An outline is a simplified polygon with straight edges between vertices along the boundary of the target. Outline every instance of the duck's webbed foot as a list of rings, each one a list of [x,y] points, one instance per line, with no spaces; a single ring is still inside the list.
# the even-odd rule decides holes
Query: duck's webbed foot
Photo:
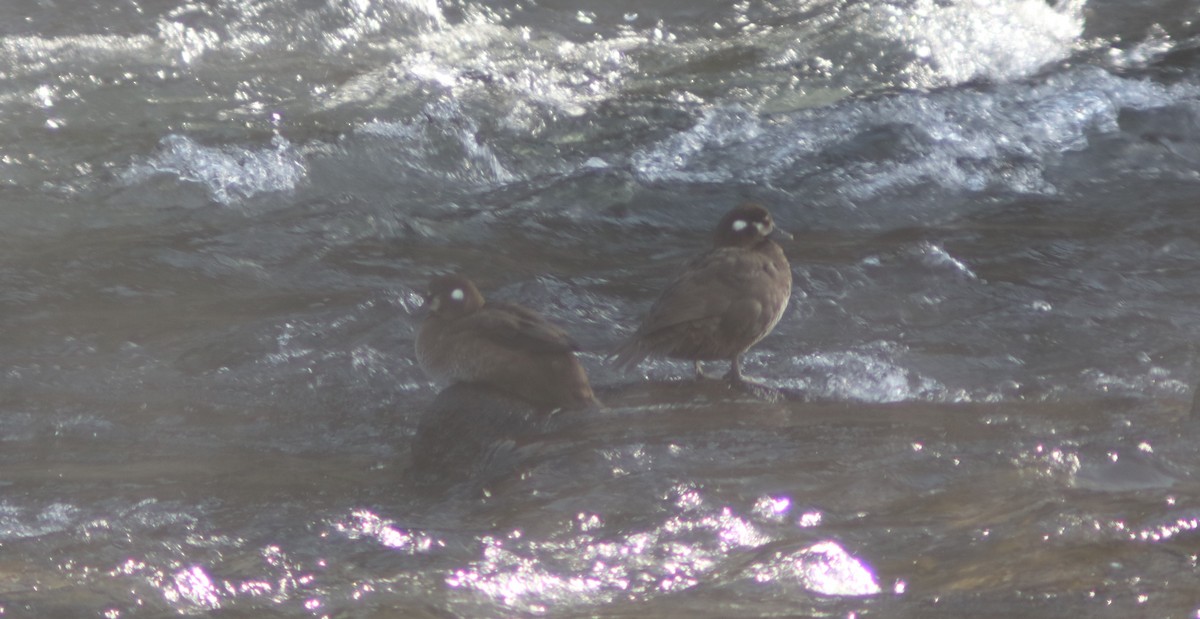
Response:
[[[724,375],[723,380],[727,381],[731,389],[737,389],[749,394],[756,398],[770,402],[777,402],[782,400],[784,396],[781,390],[765,385],[758,379],[747,377],[741,373],[741,359],[739,355],[731,360],[730,370]]]

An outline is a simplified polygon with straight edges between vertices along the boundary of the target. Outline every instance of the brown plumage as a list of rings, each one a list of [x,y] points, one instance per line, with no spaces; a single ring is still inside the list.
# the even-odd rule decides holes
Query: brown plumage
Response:
[[[716,227],[713,248],[689,263],[683,273],[670,284],[651,308],[638,330],[614,355],[619,368],[628,369],[649,356],[661,356],[694,361],[697,375],[702,376],[700,361],[729,359],[731,366],[726,378],[734,382],[742,381],[740,362],[743,354],[772,330],[782,316],[790,297],[792,281],[790,266],[781,248],[770,237],[773,233],[790,236],[775,228],[770,213],[760,205],[744,204],[728,212]]]
[[[530,309],[518,305],[499,302],[487,302],[469,279],[456,275],[437,277],[431,282],[425,305],[430,313],[421,326],[416,342],[418,360],[425,371],[436,380],[445,383],[471,382],[484,384],[516,396],[540,407],[557,408],[582,408],[596,403],[586,373],[574,354],[578,347],[564,331]]]

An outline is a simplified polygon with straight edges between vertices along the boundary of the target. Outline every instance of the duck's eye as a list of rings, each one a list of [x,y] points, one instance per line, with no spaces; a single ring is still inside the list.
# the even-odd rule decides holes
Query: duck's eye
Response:
[[[749,224],[744,220],[739,219],[732,222],[731,229],[736,232],[740,232],[748,227]]]
[[[449,296],[452,300],[462,302],[465,298],[465,294],[462,288],[457,288],[452,290]]]

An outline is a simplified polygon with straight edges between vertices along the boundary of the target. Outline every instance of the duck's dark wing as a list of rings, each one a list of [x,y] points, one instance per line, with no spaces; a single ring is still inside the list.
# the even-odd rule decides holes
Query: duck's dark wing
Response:
[[[610,358],[618,368],[624,370],[634,366],[650,355],[663,352],[666,340],[672,339],[673,332],[682,328],[686,325],[708,320],[719,319],[727,310],[736,290],[736,282],[727,281],[725,275],[729,270],[730,253],[718,249],[707,252],[690,261],[680,276],[669,284],[652,306],[636,332],[616,350]]]
[[[569,353],[579,350],[578,346],[563,330],[532,310],[518,305],[500,302],[488,302],[486,306],[473,316],[471,328],[487,339],[507,348],[540,354],[557,353]]]
[[[774,313],[765,307],[763,301],[772,296],[763,289],[772,285],[772,278],[762,276],[761,271],[787,269],[786,261],[778,266],[771,255],[739,248],[717,248],[702,255],[690,262],[682,274],[668,286],[651,308],[636,333],[613,354],[619,368],[629,368],[651,354],[681,355],[696,358],[705,358],[721,353],[722,342],[735,342],[748,337],[761,328],[767,313]],[[790,289],[790,270],[785,275]]]
[[[717,319],[727,314],[731,306],[745,296],[747,291],[744,275],[751,266],[743,263],[757,258],[740,250],[718,249],[702,255],[690,262],[683,273],[665,289],[648,313],[637,333],[644,337],[678,325],[699,321]]]

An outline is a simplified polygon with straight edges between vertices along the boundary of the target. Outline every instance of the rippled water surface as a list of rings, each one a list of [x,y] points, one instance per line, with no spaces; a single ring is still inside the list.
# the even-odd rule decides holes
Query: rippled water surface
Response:
[[[1200,448],[1192,406],[1200,312],[1200,4],[1194,0],[665,2],[347,0],[6,2],[0,12],[0,616],[629,617],[1064,617],[1200,617]],[[703,250],[719,215],[745,199],[764,203],[796,238],[785,244],[796,280],[790,307],[776,330],[746,357],[746,371],[787,396],[771,404],[691,379],[689,364],[658,360],[622,375],[602,361],[688,258]],[[606,409],[538,418],[497,394],[432,384],[415,364],[413,341],[428,278],[456,270],[472,276],[487,295],[541,310],[573,334]]]

